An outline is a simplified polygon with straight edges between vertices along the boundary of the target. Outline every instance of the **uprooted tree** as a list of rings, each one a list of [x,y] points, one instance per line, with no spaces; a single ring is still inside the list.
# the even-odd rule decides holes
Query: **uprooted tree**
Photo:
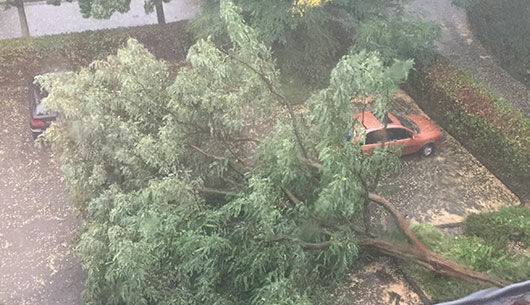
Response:
[[[62,119],[44,134],[65,172],[70,199],[80,211],[86,225],[76,249],[87,272],[85,296],[86,304],[311,304],[314,288],[343,274],[355,260],[360,246],[369,246],[389,255],[414,261],[438,273],[498,285],[506,282],[470,271],[428,250],[409,229],[407,223],[391,203],[371,192],[374,177],[397,168],[399,158],[386,147],[369,156],[362,154],[359,143],[345,141],[348,127],[357,124],[352,118],[351,96],[374,95],[374,111],[380,118],[385,115],[394,90],[407,77],[412,61],[398,62],[386,67],[376,53],[361,52],[343,57],[332,72],[328,87],[312,95],[304,107],[292,104],[282,92],[270,49],[258,41],[255,31],[245,24],[232,3],[224,0],[220,8],[233,44],[229,49],[217,48],[210,40],[201,40],[189,49],[186,65],[172,81],[165,63],[158,61],[134,40],[105,61],[98,61],[76,73],[43,76],[37,80],[51,93],[44,103],[62,113]],[[364,213],[369,202],[378,203],[393,215],[411,243],[400,243],[373,236]]]

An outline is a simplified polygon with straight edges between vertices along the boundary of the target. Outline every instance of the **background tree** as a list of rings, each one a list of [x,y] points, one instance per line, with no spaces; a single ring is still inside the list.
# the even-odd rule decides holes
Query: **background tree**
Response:
[[[29,28],[25,12],[23,0],[0,0],[0,7],[2,7],[7,10],[8,9],[13,6],[17,8],[18,15],[21,28],[21,32],[23,37],[28,37],[30,36],[29,32]]]
[[[131,0],[79,0],[78,3],[82,14],[84,18],[92,17],[98,19],[108,19],[115,13],[127,13],[130,9],[130,4]],[[163,3],[169,2],[171,0],[144,0],[144,8],[146,13],[151,13],[156,10],[158,24],[166,24],[163,7]],[[57,5],[61,4],[62,0],[47,0],[47,4]],[[72,2],[67,0],[63,1]]]
[[[423,264],[444,271],[449,263],[433,255],[417,240],[399,214],[382,198],[371,193],[367,182],[379,173],[396,169],[398,157],[387,148],[378,149],[371,157],[362,154],[360,143],[344,142],[348,126],[353,126],[351,96],[372,94],[376,97],[374,110],[381,119],[385,114],[393,92],[406,77],[413,62],[396,62],[391,66],[384,65],[377,53],[351,53],[341,59],[331,74],[328,87],[314,94],[301,109],[284,96],[271,50],[258,40],[258,33],[245,24],[235,5],[223,0],[220,10],[231,42],[231,47],[217,48],[211,40],[199,40],[188,52],[188,63],[171,82],[167,66],[133,40],[115,56],[94,63],[77,73],[45,76],[38,80],[50,93],[44,103],[63,114],[64,119],[46,131],[45,138],[51,142],[54,153],[61,161],[71,200],[80,210],[86,225],[77,248],[87,275],[85,300],[90,304],[316,304],[314,289],[340,277],[355,260],[362,244],[384,249],[391,255],[405,254]],[[362,214],[370,199],[393,211],[416,249],[367,236]],[[452,266],[455,273],[462,275],[466,272]]]
[[[157,15],[157,20],[159,24],[164,24],[166,23],[165,16],[163,8],[163,3],[167,3],[171,0],[150,0],[144,2],[144,8],[147,14],[148,13],[152,13],[154,9],[155,10]]]
[[[403,1],[366,1],[356,0],[312,1],[285,1],[281,0],[265,1],[237,0],[236,4],[242,8],[244,17],[258,33],[259,39],[272,46],[280,69],[291,78],[296,75],[302,82],[311,81],[318,84],[325,84],[329,72],[341,56],[345,55],[364,23],[376,21],[387,24],[393,20],[403,20],[407,17],[403,13]],[[200,38],[205,38],[212,35],[217,42],[226,42],[225,28],[218,15],[219,7],[219,0],[204,0],[202,13],[192,23],[192,31]],[[413,45],[432,44],[432,36],[415,36],[426,40]],[[408,26],[408,31],[421,31],[412,28],[419,26],[421,29],[425,24],[415,22]],[[386,28],[378,27],[379,34],[384,35]],[[407,37],[403,35],[399,38]]]
[[[109,19],[115,12],[124,13],[130,11],[130,0],[78,0],[80,10],[84,18],[92,17],[98,19]],[[0,0],[0,8],[8,9],[12,7],[16,7],[18,13],[22,36],[26,38],[30,36],[28,23],[25,12],[24,4],[24,0]],[[144,3],[144,9],[147,14],[151,13],[156,10],[158,24],[164,24],[166,23],[163,5],[171,0],[146,0]],[[61,0],[47,0],[47,4],[57,5],[61,5]]]

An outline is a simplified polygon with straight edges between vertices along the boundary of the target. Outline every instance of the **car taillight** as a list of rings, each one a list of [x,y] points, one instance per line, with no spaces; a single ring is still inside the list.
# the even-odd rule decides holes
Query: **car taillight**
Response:
[[[37,127],[45,127],[46,125],[43,121],[39,120],[31,120],[31,125]]]

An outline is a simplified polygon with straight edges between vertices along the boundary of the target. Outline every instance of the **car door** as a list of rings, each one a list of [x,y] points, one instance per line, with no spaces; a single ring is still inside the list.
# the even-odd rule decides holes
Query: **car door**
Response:
[[[387,137],[384,130],[380,129],[381,130],[375,130],[367,132],[366,136],[365,143],[362,147],[363,152],[370,154],[374,151],[375,147],[379,147],[383,145],[384,142]]]
[[[398,145],[401,147],[403,155],[410,154],[415,152],[413,142],[412,140],[413,136],[412,132],[404,128],[392,127],[387,129],[388,142],[384,144],[393,145]]]

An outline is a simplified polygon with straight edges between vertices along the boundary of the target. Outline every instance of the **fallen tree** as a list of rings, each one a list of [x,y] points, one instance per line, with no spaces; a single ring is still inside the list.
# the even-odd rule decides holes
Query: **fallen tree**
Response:
[[[394,206],[383,198],[370,192],[369,186],[383,174],[397,170],[399,156],[386,146],[369,156],[362,154],[361,143],[344,142],[348,126],[359,128],[352,115],[351,95],[375,96],[373,111],[380,119],[386,114],[393,92],[406,77],[413,62],[396,62],[391,66],[385,66],[376,53],[352,53],[345,56],[331,73],[329,86],[313,95],[306,103],[307,111],[298,111],[282,92],[277,70],[268,47],[258,41],[255,31],[246,25],[233,3],[222,1],[221,9],[232,43],[231,48],[221,50],[208,40],[198,41],[188,52],[187,63],[172,80],[166,64],[157,60],[133,39],[114,56],[94,63],[79,72],[41,77],[37,80],[50,93],[43,103],[62,113],[63,119],[46,131],[45,138],[60,161],[66,177],[70,201],[82,212],[86,225],[77,248],[87,275],[85,297],[90,304],[315,304],[315,288],[340,278],[356,259],[360,246],[370,246],[392,256],[412,260],[439,273],[499,285],[505,283],[466,269],[429,251],[410,230],[405,220]],[[412,244],[401,244],[370,236],[364,213],[370,200],[380,204],[393,215]]]

